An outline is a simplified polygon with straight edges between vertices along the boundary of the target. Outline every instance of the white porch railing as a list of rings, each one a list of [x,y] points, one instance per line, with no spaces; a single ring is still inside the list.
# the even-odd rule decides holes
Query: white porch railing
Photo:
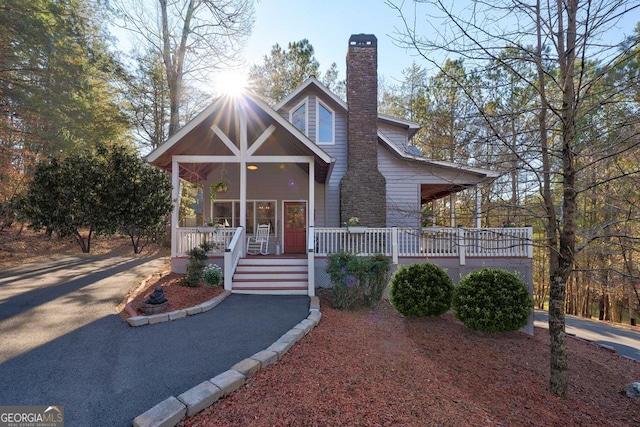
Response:
[[[489,258],[506,257],[532,257],[532,231],[531,227],[515,228],[490,228],[484,229],[427,227],[425,228],[368,228],[354,232],[346,228],[315,228],[315,256],[322,256],[341,251],[345,251],[364,255],[380,253],[392,257],[395,264],[398,257],[459,257],[461,266],[465,264],[466,257],[485,257]]]
[[[213,247],[207,254],[210,255],[223,255],[234,235],[236,228],[196,227],[180,227],[175,230],[177,237],[177,241],[176,256],[188,256],[189,251],[206,241]]]
[[[483,257],[487,258],[510,257],[518,257],[533,258],[532,241],[532,229],[528,227],[502,228],[448,228],[440,227],[412,228],[359,228],[351,231],[347,228],[328,228],[310,227],[308,237],[308,252],[318,256],[325,256],[329,254],[344,251],[365,255],[380,253],[392,257],[395,263],[398,257],[458,257],[463,265],[466,257]],[[206,240],[214,247],[208,254],[222,256],[228,250],[238,228],[191,227],[177,229],[177,256],[187,256],[190,250]]]
[[[307,250],[308,272],[308,296],[315,296],[315,255],[314,251],[315,233],[315,227],[309,227],[308,232]]]
[[[392,256],[392,241],[391,237],[393,228],[371,228],[357,227],[355,231],[350,231],[349,228],[321,228],[315,227],[315,251],[316,255],[325,256],[328,254],[343,251],[358,254],[383,254],[388,256]]]

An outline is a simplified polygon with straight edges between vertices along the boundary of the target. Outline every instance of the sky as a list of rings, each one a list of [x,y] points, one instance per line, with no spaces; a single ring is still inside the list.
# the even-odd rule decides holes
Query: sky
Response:
[[[402,71],[410,66],[414,61],[428,70],[431,68],[424,59],[417,56],[415,52],[400,47],[391,38],[405,27],[398,11],[387,5],[388,1],[403,6],[403,12],[409,16],[413,13],[413,0],[258,0],[255,5],[255,21],[252,34],[248,40],[244,53],[245,65],[237,74],[244,78],[250,65],[263,63],[263,57],[269,54],[273,45],[277,43],[285,50],[289,42],[298,41],[306,38],[313,45],[316,59],[320,62],[320,70],[324,73],[334,61],[338,65],[340,80],[345,78],[346,65],[345,60],[349,37],[353,34],[374,34],[378,40],[378,72],[390,85],[403,80]],[[640,10],[628,14],[611,35],[618,41],[622,34],[631,34],[636,24],[640,19]],[[419,33],[423,35],[428,29],[427,16],[428,11],[423,8],[419,11],[419,24],[423,25]],[[466,8],[469,2],[456,0],[452,3],[458,8]]]
[[[379,73],[390,79],[402,79],[402,69],[409,67],[414,59],[409,52],[395,45],[389,36],[395,32],[394,27],[400,28],[403,24],[396,11],[387,5],[384,0],[261,0],[255,4],[255,20],[252,34],[247,43],[244,54],[247,69],[250,64],[262,64],[264,56],[269,54],[273,45],[278,44],[285,50],[289,42],[307,39],[313,45],[316,59],[320,62],[320,70],[324,73],[334,61],[337,64],[341,79],[345,79],[346,63],[346,55],[349,37],[353,34],[374,34],[378,40],[378,61]]]
[[[253,29],[242,55],[245,63],[242,68],[211,76],[212,92],[222,92],[228,87],[244,82],[249,68],[252,64],[262,64],[264,56],[269,54],[273,45],[278,44],[285,50],[289,42],[307,39],[313,45],[316,59],[320,62],[320,70],[323,74],[334,61],[337,65],[340,79],[344,79],[346,70],[345,60],[349,37],[353,34],[374,34],[378,40],[378,72],[386,84],[395,84],[403,80],[402,72],[414,62],[433,73],[432,66],[423,58],[417,56],[416,52],[399,47],[392,37],[398,37],[398,31],[403,32],[404,23],[397,10],[389,6],[389,2],[402,6],[403,12],[410,17],[414,14],[414,2],[409,0],[256,0]],[[614,31],[609,34],[617,42],[621,41],[623,35],[630,35],[640,19],[640,8],[626,15]],[[431,37],[434,30],[428,27],[435,21],[426,14],[435,12],[422,4],[417,13],[418,34]],[[469,0],[444,0],[445,4],[454,4],[457,11],[469,8]],[[127,38],[120,33],[118,37],[124,47]],[[444,63],[444,56],[435,59],[439,63]],[[631,4],[638,5],[639,0],[631,0]]]

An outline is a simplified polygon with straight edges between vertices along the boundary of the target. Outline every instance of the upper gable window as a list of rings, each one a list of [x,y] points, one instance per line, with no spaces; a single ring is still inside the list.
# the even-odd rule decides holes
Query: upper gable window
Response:
[[[318,100],[317,107],[317,124],[316,129],[317,135],[316,142],[319,144],[330,144],[334,143],[334,127],[335,117],[334,111]]]
[[[298,129],[305,134],[307,134],[307,104],[305,99],[301,104],[299,104],[291,110],[290,115],[290,122]]]

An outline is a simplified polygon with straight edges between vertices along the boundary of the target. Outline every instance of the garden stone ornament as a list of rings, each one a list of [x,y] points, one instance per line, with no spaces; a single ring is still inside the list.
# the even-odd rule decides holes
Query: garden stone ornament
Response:
[[[153,291],[149,296],[149,298],[144,302],[147,304],[151,304],[156,305],[161,304],[167,302],[167,298],[166,300],[164,293],[163,288],[162,286],[156,286]]]

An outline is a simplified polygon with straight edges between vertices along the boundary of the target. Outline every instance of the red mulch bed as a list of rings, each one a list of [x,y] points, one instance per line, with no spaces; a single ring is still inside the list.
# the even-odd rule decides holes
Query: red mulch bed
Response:
[[[181,284],[184,275],[174,273],[170,273],[169,264],[146,280],[143,285],[134,290],[126,299],[139,314],[143,314],[138,309],[139,304],[147,299],[157,285],[163,286],[164,294],[168,301],[166,312],[177,310],[194,306],[203,302],[211,299],[221,294],[224,290],[222,286],[211,287],[204,285],[203,281],[199,287],[188,287]],[[118,307],[119,314],[126,319],[129,315],[124,308],[124,303]]]
[[[182,422],[182,426],[507,426],[640,426],[640,399],[629,399],[623,392],[626,383],[640,380],[640,364],[618,356],[597,346],[573,339],[569,339],[569,398],[559,398],[547,391],[549,376],[549,339],[547,330],[536,328],[534,337],[521,333],[489,334],[469,330],[451,315],[427,319],[407,319],[395,312],[386,301],[373,310],[342,311],[331,308],[329,298],[323,297],[321,308],[323,316],[319,325],[297,344],[276,364],[259,371],[241,389],[195,416]]]

